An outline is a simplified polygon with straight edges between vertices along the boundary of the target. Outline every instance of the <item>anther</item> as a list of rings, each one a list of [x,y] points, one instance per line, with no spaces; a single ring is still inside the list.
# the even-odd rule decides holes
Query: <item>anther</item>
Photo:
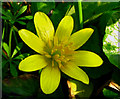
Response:
[[[61,54],[62,54],[66,51],[64,49],[61,49]]]
[[[51,55],[46,54],[45,56],[48,58],[51,58]]]
[[[64,59],[66,57],[63,55],[59,58]]]
[[[62,66],[61,62],[58,62],[59,66],[60,69]]]
[[[51,49],[52,46],[50,39],[49,41],[48,39],[48,44]]]
[[[56,59],[58,59],[60,55],[58,54],[57,54],[53,57]]]
[[[58,46],[58,39],[55,35],[54,40],[54,46]]]
[[[52,60],[52,67],[54,67],[54,60]]]
[[[56,49],[52,49],[51,54],[52,54],[58,50]]]

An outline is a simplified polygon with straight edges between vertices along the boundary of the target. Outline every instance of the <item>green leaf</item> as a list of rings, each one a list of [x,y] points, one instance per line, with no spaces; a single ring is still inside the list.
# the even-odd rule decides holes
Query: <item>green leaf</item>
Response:
[[[113,16],[117,14],[115,12],[110,18],[110,19],[107,24],[109,25],[107,27],[106,25],[105,36],[104,34],[103,45],[103,50],[105,54],[108,58],[110,62],[120,69],[120,64],[119,57],[120,59],[119,46],[119,40],[120,40],[118,36],[119,36],[119,32],[120,32],[119,28],[120,22],[119,24],[120,21],[116,21],[120,18],[117,18],[117,15],[114,19],[115,19],[115,22],[113,21]]]
[[[17,12],[22,6],[19,6],[24,2],[19,2],[20,4],[18,6],[17,2],[11,2],[13,3],[10,2],[12,7],[14,8],[12,9],[14,12],[14,16]]]
[[[71,3],[67,2],[65,3],[59,3],[53,11],[52,15],[50,17],[54,25],[55,29],[56,29],[58,25],[61,20],[65,15],[67,11],[71,6]],[[57,21],[56,22],[56,20],[57,20]]]
[[[8,60],[2,60],[2,67],[3,69],[6,64],[7,64]]]
[[[12,12],[11,14],[10,10],[5,11],[4,8],[3,10],[1,6],[0,9],[0,13],[1,13],[8,18],[9,18],[10,21],[13,17]]]
[[[114,55],[110,55],[109,58],[110,62],[120,69],[120,63],[119,58],[120,60],[120,54],[112,54]]]
[[[107,12],[101,15],[103,16],[100,17],[92,23],[90,24],[94,26],[90,26],[94,29],[94,32],[92,36],[90,38],[80,49],[88,50],[94,52],[100,56],[101,56],[102,60],[103,58],[103,62],[102,66],[95,68],[83,68],[84,70],[89,76],[90,77],[96,79],[94,78],[98,78],[112,71],[113,69],[113,67],[111,66],[113,66],[109,61],[105,54],[104,53],[102,48],[103,46],[103,40],[102,42],[103,38],[104,34],[105,34],[105,30],[107,23],[111,16],[114,12],[115,11],[109,11],[111,12]],[[87,25],[86,27],[88,27]]]
[[[23,42],[19,43],[18,44],[14,50],[11,58],[12,58],[20,51],[23,46]]]
[[[28,22],[26,26],[27,30],[32,31],[30,32],[36,33],[36,31],[35,26],[33,21],[32,20]]]
[[[112,79],[111,77],[112,81],[113,81],[117,84],[120,85],[120,70],[118,68],[114,68],[114,70],[112,74]]]
[[[102,13],[106,13],[107,11],[111,11],[116,8],[119,7],[119,3],[117,2],[85,2],[81,3],[83,4],[83,13],[84,17],[83,15],[84,19],[83,17],[85,23],[95,19],[99,17]]]
[[[22,21],[15,21],[22,25],[26,25],[26,23]]]
[[[4,42],[3,41],[2,46],[6,52],[9,57],[10,57],[10,50],[8,45],[6,45],[8,44]]]
[[[36,12],[40,11],[45,13],[48,14],[51,10],[55,8],[55,4],[54,0],[52,1],[54,2],[32,2],[31,7],[31,11],[33,16],[35,13]]]
[[[29,54],[27,53],[23,53],[25,54],[20,54],[20,55],[15,57],[14,59],[18,59],[17,60],[25,58],[29,56]]]
[[[2,18],[2,19],[6,20],[10,20],[10,18],[5,16],[1,16]]]
[[[120,95],[119,94],[109,90],[105,88],[103,90],[104,97],[105,96],[109,98],[111,98],[114,99],[112,98],[116,99],[120,97]]]
[[[2,56],[3,54],[4,58],[8,59],[4,52],[2,50]]]
[[[25,16],[23,17],[17,19],[19,20],[29,20],[33,19],[33,16],[29,15],[30,16]]]
[[[27,6],[22,6],[22,7],[19,11],[16,16],[16,18],[22,14],[27,10]]]
[[[17,68],[16,70],[16,65],[15,65],[10,62],[10,73],[11,73],[13,77],[17,77],[18,75]]]
[[[11,96],[11,94],[12,92],[14,96],[14,93],[17,97],[15,99],[19,96],[34,96],[35,97],[37,92],[39,88],[39,80],[35,77],[33,76],[35,75],[27,74],[25,75],[20,75],[20,76],[15,78],[11,78],[3,80],[2,85],[3,85],[2,89],[3,87],[3,92],[6,94]]]
[[[69,9],[67,10],[66,15],[71,15],[75,14],[75,9],[74,5]]]

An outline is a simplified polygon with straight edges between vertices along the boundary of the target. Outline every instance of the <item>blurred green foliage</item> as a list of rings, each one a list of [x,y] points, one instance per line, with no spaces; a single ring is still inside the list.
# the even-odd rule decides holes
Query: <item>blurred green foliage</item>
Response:
[[[27,46],[23,43],[18,35],[18,30],[24,28],[26,28],[31,31],[35,33],[36,33],[36,31],[34,25],[33,19],[35,12],[40,11],[44,12],[45,13],[49,16],[52,21],[55,28],[56,29],[61,19],[66,15],[70,15],[73,17],[74,21],[74,28],[73,32],[74,32],[80,29],[78,8],[78,3],[76,2],[51,2],[11,2],[7,3],[3,2],[2,5],[2,10],[0,7],[0,13],[2,13],[2,26],[3,24],[2,31],[2,66],[0,69],[2,69],[3,83],[3,97],[7,98],[8,99],[15,99],[13,98],[19,99],[38,98],[45,97],[43,98],[57,97],[70,98],[70,90],[67,85],[68,80],[75,83],[77,85],[77,89],[78,91],[83,90],[85,91],[77,94],[76,93],[76,98],[86,98],[84,97],[90,98],[100,96],[109,98],[114,97],[112,98],[117,98],[119,97],[120,89],[114,92],[114,91],[109,89],[110,85],[105,83],[112,80],[119,85],[120,85],[120,79],[119,81],[120,73],[120,62],[118,61],[119,57],[118,51],[114,51],[119,47],[111,43],[115,41],[111,41],[107,42],[106,40],[108,36],[108,34],[112,36],[110,37],[114,37],[112,34],[115,29],[116,31],[116,28],[114,28],[116,22],[118,22],[120,14],[120,2],[82,2],[83,20],[83,27],[85,28],[90,27],[94,29],[94,32],[90,39],[83,45],[80,49],[94,52],[101,56],[104,62],[102,66],[95,68],[82,68],[88,75],[90,79],[90,84],[86,85],[80,82],[70,78],[68,76],[64,76],[64,74],[62,74],[61,82],[59,87],[54,93],[50,95],[46,95],[42,93],[41,89],[39,87],[39,82],[38,79],[40,78],[35,76],[38,75],[38,72],[34,72],[29,74],[25,74],[17,69],[20,61],[31,54],[35,53]]]

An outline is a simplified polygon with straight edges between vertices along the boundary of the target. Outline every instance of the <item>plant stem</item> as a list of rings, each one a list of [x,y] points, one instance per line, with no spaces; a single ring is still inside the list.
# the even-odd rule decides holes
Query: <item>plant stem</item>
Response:
[[[82,7],[82,2],[81,1],[83,0],[78,0],[78,9],[79,13],[78,11],[79,15],[79,19],[80,25],[80,29],[83,29],[83,20]]]
[[[14,30],[13,29],[13,33],[15,40],[17,46],[18,44],[18,43],[16,35]]]
[[[17,33],[18,31],[18,30],[13,24],[13,28]]]
[[[3,42],[5,31],[5,21],[4,24],[2,35],[2,40]]]
[[[83,29],[83,21],[82,8],[82,0],[77,0],[79,1],[74,3],[75,9],[76,18],[77,30]]]
[[[5,30],[5,21],[4,24],[2,35],[1,45],[0,45],[2,49],[2,43],[4,38]]]
[[[12,36],[13,28],[11,26],[9,37],[9,55],[11,58],[11,46]]]
[[[13,34],[15,38],[15,41],[16,41],[16,45],[18,45],[18,41],[17,41],[17,38],[15,33],[15,31],[18,32],[18,30],[17,27],[13,26],[13,29],[15,29],[13,30]],[[21,51],[19,50],[19,54],[21,54]],[[14,30],[16,30],[14,31]]]

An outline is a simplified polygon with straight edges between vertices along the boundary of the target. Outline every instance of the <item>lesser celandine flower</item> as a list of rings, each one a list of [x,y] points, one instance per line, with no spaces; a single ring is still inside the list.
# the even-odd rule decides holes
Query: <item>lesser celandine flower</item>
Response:
[[[59,24],[57,29],[55,33],[55,31],[53,25],[51,21],[47,15],[41,12],[37,12],[34,17],[34,22],[37,33],[37,35],[25,29],[23,29],[19,30],[19,34],[22,40],[31,48],[39,54],[32,55],[28,57],[21,61],[19,65],[19,69],[26,72],[30,72],[42,69],[42,71],[40,77],[40,85],[42,90],[45,94],[49,94],[54,92],[57,88],[60,82],[61,74],[60,70],[61,71],[71,77],[77,80],[81,81],[86,84],[89,84],[89,79],[86,73],[81,69],[77,66],[88,67],[95,67],[100,66],[103,62],[101,58],[96,54],[92,52],[88,51],[80,50],[82,51],[74,51],[83,45],[89,38],[92,34],[94,30],[90,28],[86,28],[78,31],[74,33],[71,35],[73,29],[74,21],[73,23],[73,18],[70,16],[65,16],[61,21]]]

